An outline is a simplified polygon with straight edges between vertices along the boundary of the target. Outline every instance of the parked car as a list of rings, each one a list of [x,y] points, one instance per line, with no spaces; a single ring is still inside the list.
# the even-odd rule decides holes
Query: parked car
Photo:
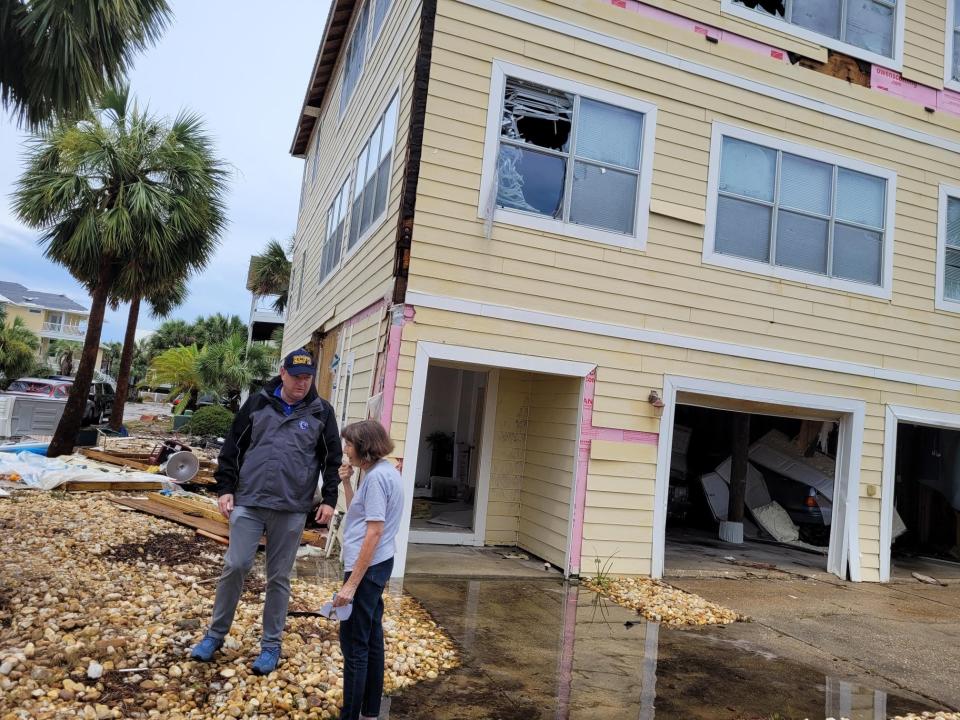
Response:
[[[207,406],[218,404],[224,406],[228,406],[228,400],[214,393],[202,393],[197,397],[196,406],[197,409]],[[180,402],[184,401],[189,397],[185,394],[180,392],[171,403],[172,410],[176,409]]]
[[[115,391],[112,385],[107,382],[95,382],[91,384],[89,396],[92,406],[88,402],[88,416],[84,419],[94,423],[99,423],[104,421],[105,417],[109,416],[115,400]]]
[[[59,379],[31,378],[19,378],[12,382],[7,389],[7,393],[19,393],[35,395],[40,395],[57,399],[67,399],[73,381]]]
[[[12,382],[8,388],[7,393],[30,395],[37,395],[54,399],[66,401],[73,383],[71,378],[63,376],[57,376],[50,378],[21,378]],[[96,413],[98,408],[94,385],[110,385],[106,383],[96,383],[91,386],[91,391],[87,401],[82,422],[86,425],[99,421],[101,416]],[[100,406],[104,403],[103,394],[101,390]],[[112,407],[112,399],[109,406]]]

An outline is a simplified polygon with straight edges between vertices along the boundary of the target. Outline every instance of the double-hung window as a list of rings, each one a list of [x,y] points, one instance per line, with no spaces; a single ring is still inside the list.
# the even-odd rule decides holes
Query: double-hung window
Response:
[[[365,63],[381,31],[392,0],[369,0],[361,5],[348,45],[342,76],[339,110],[341,116],[349,102],[363,72]]]
[[[392,163],[392,152],[397,130],[398,96],[394,95],[360,153],[355,165],[348,244],[348,249],[352,249],[371,227],[376,226],[386,210]]]
[[[364,3],[359,12],[347,49],[347,53],[342,74],[342,84],[340,96],[339,111],[341,116],[347,106],[362,73],[366,57],[367,43],[368,3]]]
[[[937,251],[936,308],[960,312],[960,187],[951,187],[941,184],[939,194],[938,241]]]
[[[645,239],[652,165],[655,107],[648,103],[497,61],[494,70],[484,159],[480,215],[487,218],[492,212],[496,221],[627,247],[642,248]]]
[[[326,215],[326,227],[324,240],[321,252],[321,266],[319,280],[321,284],[339,265],[342,253],[343,239],[348,207],[349,181],[346,179],[331,204]]]
[[[890,296],[892,267],[892,222],[896,175],[889,170],[715,122],[712,140],[708,216],[704,248],[705,262],[881,297]]]
[[[722,10],[773,27],[778,27],[805,39],[875,62],[898,65],[902,51],[898,46],[898,37],[902,32],[904,0],[722,0]]]

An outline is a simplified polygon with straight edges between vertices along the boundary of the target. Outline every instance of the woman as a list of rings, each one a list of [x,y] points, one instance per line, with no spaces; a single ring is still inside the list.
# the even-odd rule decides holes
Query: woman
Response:
[[[333,603],[335,607],[353,603],[352,611],[348,619],[340,623],[339,634],[344,663],[344,702],[340,718],[346,720],[378,717],[384,681],[383,590],[392,573],[395,537],[401,520],[403,496],[400,474],[390,462],[384,459],[394,448],[385,429],[377,421],[365,420],[345,427],[341,433],[344,443],[344,462],[339,471],[348,510],[343,525],[343,552],[345,580]],[[355,493],[351,484],[354,466],[364,473]]]

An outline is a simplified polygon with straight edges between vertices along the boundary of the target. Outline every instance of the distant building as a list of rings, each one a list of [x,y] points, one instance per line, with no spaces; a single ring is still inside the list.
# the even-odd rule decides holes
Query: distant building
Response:
[[[38,354],[39,360],[48,356],[51,340],[69,340],[83,343],[85,337],[89,315],[89,309],[62,294],[49,293],[30,289],[17,283],[0,280],[0,304],[5,306],[8,319],[21,318],[27,327],[40,337],[41,342]],[[96,367],[100,370],[102,363],[102,347],[98,355]],[[75,361],[75,366],[80,362],[78,357]]]

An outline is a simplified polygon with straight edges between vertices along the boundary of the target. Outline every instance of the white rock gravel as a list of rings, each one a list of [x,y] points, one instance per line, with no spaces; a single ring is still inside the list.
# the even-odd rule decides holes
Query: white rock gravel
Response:
[[[131,718],[292,718],[336,718],[342,698],[342,661],[335,623],[319,617],[293,617],[288,620],[280,668],[266,678],[253,675],[249,666],[258,649],[262,595],[246,592],[223,653],[210,665],[189,660],[189,649],[201,636],[210,615],[213,599],[223,548],[213,543],[198,545],[192,531],[140,513],[124,511],[97,494],[22,493],[0,502],[0,527],[5,541],[0,556],[0,720],[35,720]],[[386,692],[394,691],[458,666],[457,651],[448,637],[411,597],[386,595],[384,622],[387,650]],[[171,565],[150,554],[149,542],[141,553],[135,548],[162,532],[175,548],[177,536],[196,547],[185,564]],[[316,609],[331,596],[337,585],[294,580],[291,608]],[[103,555],[113,548],[130,543],[127,560]]]

